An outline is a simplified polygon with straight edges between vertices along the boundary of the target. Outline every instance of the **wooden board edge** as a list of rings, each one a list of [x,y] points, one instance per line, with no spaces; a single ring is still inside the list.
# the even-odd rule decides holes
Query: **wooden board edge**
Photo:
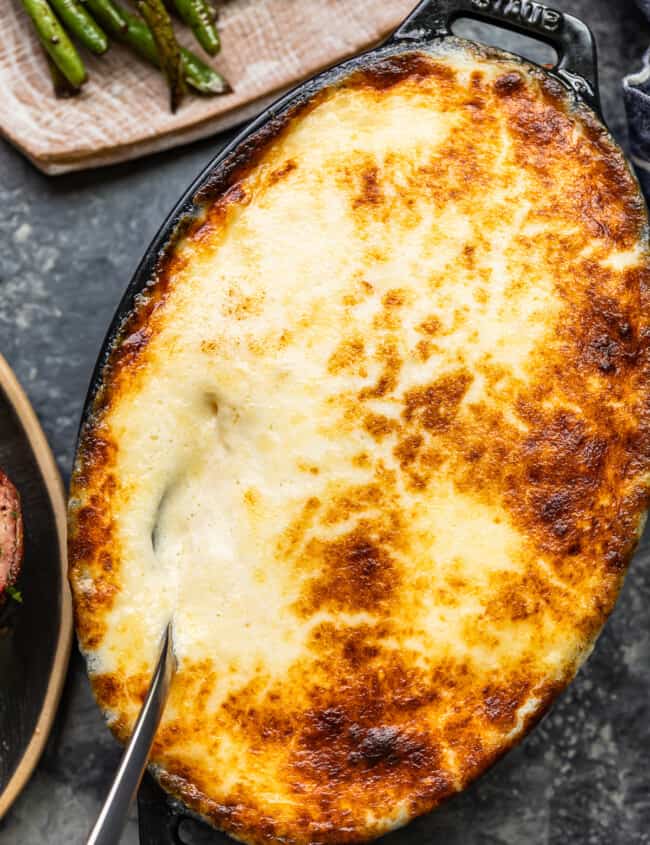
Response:
[[[224,113],[195,122],[182,129],[174,130],[135,142],[106,147],[82,156],[72,157],[66,155],[50,156],[40,156],[35,154],[17,139],[12,137],[6,129],[0,128],[0,134],[31,162],[39,171],[49,176],[58,176],[74,172],[108,167],[185,146],[221,133],[247,122],[255,117],[288,89],[281,88]]]
[[[49,445],[35,413],[25,393],[5,359],[0,354],[0,387],[13,407],[17,417],[24,429],[43,479],[53,510],[59,545],[62,586],[60,627],[51,672],[46,693],[33,734],[20,762],[0,796],[0,819],[2,819],[30,778],[46,745],[57,711],[66,676],[71,649],[73,625],[72,605],[67,572],[66,517],[65,495],[62,480]]]

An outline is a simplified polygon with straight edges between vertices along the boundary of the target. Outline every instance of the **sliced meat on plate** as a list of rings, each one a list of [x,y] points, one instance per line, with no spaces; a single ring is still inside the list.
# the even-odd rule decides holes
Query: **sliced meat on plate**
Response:
[[[1,469],[0,471],[0,596],[4,593],[5,589],[14,583],[18,575],[22,561],[23,549],[23,527],[19,495],[15,487]]]

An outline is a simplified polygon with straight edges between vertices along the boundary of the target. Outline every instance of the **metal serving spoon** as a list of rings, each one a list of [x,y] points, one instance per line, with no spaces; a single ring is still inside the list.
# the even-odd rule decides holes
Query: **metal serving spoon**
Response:
[[[176,666],[173,650],[172,625],[170,621],[163,636],[158,662],[144,703],[133,732],[122,758],[116,775],[103,807],[87,841],[87,845],[116,845],[119,841],[125,825],[129,809],[135,797],[146,767],[151,746],[165,706]]]

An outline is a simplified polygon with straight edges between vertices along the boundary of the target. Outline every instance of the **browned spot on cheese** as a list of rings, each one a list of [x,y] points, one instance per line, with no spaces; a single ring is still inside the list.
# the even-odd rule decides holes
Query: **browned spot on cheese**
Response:
[[[244,491],[244,500],[249,507],[254,509],[260,502],[261,497],[258,491],[254,488],[249,488]]]
[[[387,341],[380,346],[376,356],[381,362],[383,366],[381,374],[376,383],[372,386],[363,388],[359,393],[358,398],[362,401],[374,398],[381,398],[394,391],[397,385],[397,379],[403,363],[395,343],[391,341]]]
[[[442,62],[432,61],[423,56],[413,55],[409,56],[394,56],[373,63],[372,67],[359,73],[357,79],[381,91],[385,90],[405,81],[415,81],[433,77],[437,84],[451,83],[455,80],[456,74],[453,68]]]
[[[361,452],[354,456],[352,460],[354,465],[361,468],[369,468],[372,464],[372,460],[367,452]]]
[[[639,350],[638,339],[635,335],[634,319],[630,313],[625,313],[617,302],[594,291],[590,304],[591,313],[585,322],[579,340],[583,363],[586,369],[596,369],[606,374],[615,372],[621,368],[634,367]]]
[[[279,167],[272,171],[270,178],[271,185],[280,181],[298,168],[297,162],[293,159],[289,159]]]
[[[391,486],[395,479],[393,474],[377,469],[374,483],[363,485],[352,486],[339,493],[333,495],[323,517],[324,523],[331,525],[346,521],[353,515],[369,509],[380,509],[385,502]]]
[[[202,340],[200,344],[200,349],[203,354],[207,356],[211,356],[218,350],[219,346],[218,342],[214,341],[206,340]]]
[[[461,403],[472,381],[472,376],[463,370],[452,374],[442,376],[429,385],[408,390],[405,396],[405,407],[403,413],[404,418],[407,423],[417,422],[430,432],[443,432],[451,426]]]
[[[414,463],[417,458],[424,441],[422,434],[417,433],[408,435],[398,442],[394,448],[394,453],[399,462],[402,469],[406,469],[410,465]]]
[[[434,705],[439,698],[424,674],[405,661],[404,654],[388,650],[381,644],[390,631],[388,626],[360,626],[343,629],[323,622],[314,635],[323,668],[335,673],[342,694],[331,700],[327,689],[315,690],[310,697],[311,707],[300,717],[300,726],[290,764],[300,781],[300,789],[313,790],[315,784],[325,794],[335,795],[338,783],[343,782],[354,791],[365,788],[380,774],[397,788],[417,786],[423,795],[442,797],[451,787],[435,738],[419,729],[412,720],[420,708]]]
[[[634,188],[633,177],[623,158],[615,153],[603,128],[587,121],[582,135],[574,133],[574,124],[569,114],[557,108],[556,94],[547,88],[547,100],[536,98],[528,85],[516,87],[504,103],[509,115],[509,124],[516,147],[517,158],[529,168],[538,169],[542,183],[548,183],[549,168],[555,163],[561,168],[567,156],[573,157],[584,171],[578,190],[558,193],[556,200],[556,211],[578,220],[590,227],[593,236],[617,241],[621,248],[630,248],[636,240],[645,217],[638,193]],[[594,143],[599,149],[600,155],[594,155]]]
[[[494,84],[495,90],[500,96],[509,96],[526,88],[526,83],[522,74],[517,72],[509,72],[499,77]]]
[[[137,359],[145,347],[151,335],[151,330],[144,326],[139,329],[128,336],[121,344],[121,350],[123,357],[123,364],[128,361]]]
[[[398,288],[389,290],[382,298],[382,305],[387,309],[399,308],[404,305],[407,299],[407,293],[403,290]]]
[[[497,686],[490,686],[483,691],[485,714],[489,721],[497,723],[505,729],[512,729],[515,725],[517,711],[523,702],[528,691],[527,685],[523,682],[505,688]]]
[[[441,323],[438,317],[434,315],[432,315],[420,323],[417,328],[417,330],[430,336],[434,336],[440,332],[441,328]]]
[[[364,418],[364,427],[375,439],[381,439],[393,431],[397,425],[396,421],[384,415],[371,413],[367,413]]]
[[[254,295],[246,294],[242,291],[234,288],[229,289],[225,305],[225,313],[237,320],[241,320],[258,315],[262,312],[264,301],[263,293]]]
[[[112,709],[117,707],[121,703],[120,698],[123,688],[123,682],[116,674],[104,673],[93,677],[92,682],[94,692],[98,699],[103,702],[105,707]]]
[[[294,766],[301,776],[317,782],[343,780],[355,775],[365,780],[372,777],[393,775],[399,770],[401,780],[439,770],[439,756],[427,737],[418,735],[416,731],[409,731],[393,725],[382,725],[367,728],[355,723],[344,726],[335,723],[334,711],[330,710],[330,719],[327,730],[322,731],[327,741],[319,744],[312,735],[309,749],[297,752]],[[439,791],[444,794],[450,787],[448,780],[439,774]]]
[[[192,243],[197,246],[209,242],[215,233],[226,220],[233,207],[245,203],[249,198],[240,182],[233,182],[220,199],[205,209],[202,217],[197,218],[188,236]],[[173,269],[169,266],[168,270]]]
[[[377,205],[382,201],[383,195],[378,177],[378,167],[371,165],[366,168],[361,174],[360,184],[360,191],[353,201],[353,207],[357,208],[364,205]]]
[[[343,340],[334,352],[330,357],[328,363],[328,371],[333,374],[347,371],[358,368],[365,351],[365,344],[363,338],[358,337]]]
[[[416,345],[416,353],[418,357],[421,362],[426,362],[431,356],[435,348],[433,344],[426,340],[420,340]]]
[[[306,531],[311,527],[321,504],[318,498],[314,496],[309,498],[304,504],[299,515],[287,526],[282,535],[278,548],[278,553],[284,556],[292,554],[300,543],[302,542]]]
[[[322,574],[309,582],[305,601],[301,603],[301,609],[313,612],[319,607],[326,606],[347,610],[362,610],[373,611],[388,601],[399,580],[399,572],[390,553],[390,548],[382,534],[382,530],[363,520],[359,526],[338,540],[328,541],[312,540],[307,546],[304,554],[310,562],[310,570],[321,566]]]

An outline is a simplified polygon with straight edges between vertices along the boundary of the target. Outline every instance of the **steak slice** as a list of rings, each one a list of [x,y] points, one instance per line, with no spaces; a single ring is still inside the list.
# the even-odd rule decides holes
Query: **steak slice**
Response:
[[[0,469],[0,597],[6,588],[14,583],[18,575],[22,561],[23,551],[23,527],[19,495],[14,485]]]

